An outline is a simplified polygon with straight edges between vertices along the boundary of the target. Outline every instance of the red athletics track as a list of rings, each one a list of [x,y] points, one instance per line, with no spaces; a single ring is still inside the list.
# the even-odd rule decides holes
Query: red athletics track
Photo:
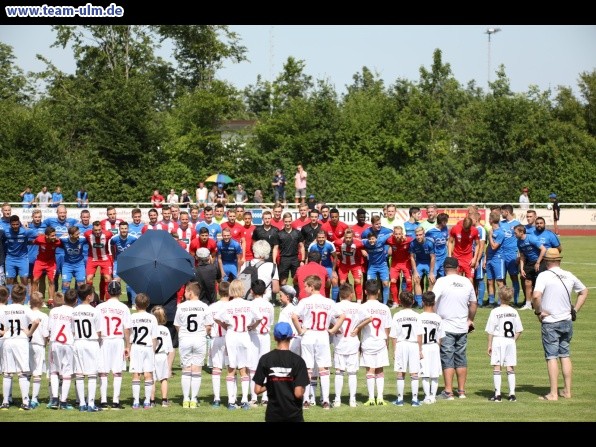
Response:
[[[559,227],[559,236],[596,236],[596,229],[578,228],[563,228]],[[553,231],[552,226],[551,226],[550,230]]]

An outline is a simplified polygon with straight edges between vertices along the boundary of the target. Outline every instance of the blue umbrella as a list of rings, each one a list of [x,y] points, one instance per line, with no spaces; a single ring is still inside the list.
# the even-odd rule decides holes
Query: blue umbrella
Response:
[[[178,243],[169,232],[162,230],[151,230],[142,235],[135,243],[118,256],[118,275],[138,293],[142,292],[148,295],[152,305],[165,303],[179,288],[194,277],[194,259]]]
[[[220,183],[224,184],[233,183],[234,181],[232,178],[225,174],[221,173],[217,173],[210,176],[204,182]]]

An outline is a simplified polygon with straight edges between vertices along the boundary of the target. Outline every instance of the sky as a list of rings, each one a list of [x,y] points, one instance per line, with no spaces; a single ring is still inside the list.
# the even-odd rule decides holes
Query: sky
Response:
[[[503,63],[512,91],[519,93],[527,92],[530,85],[536,85],[542,91],[550,89],[556,94],[556,86],[570,87],[579,98],[578,80],[580,73],[596,71],[596,25],[490,25],[231,25],[230,30],[238,34],[247,50],[248,62],[229,64],[218,73],[218,78],[226,80],[241,89],[256,82],[258,74],[265,80],[273,80],[281,71],[289,56],[305,62],[304,72],[315,80],[323,79],[334,85],[337,93],[345,93],[347,85],[352,84],[354,75],[361,72],[364,65],[390,86],[399,78],[418,82],[420,66],[430,69],[435,49],[441,49],[443,63],[448,63],[456,80],[465,87],[472,80],[486,91],[490,67],[490,79],[494,82],[496,69]],[[35,58],[36,53],[42,54],[63,71],[72,73],[75,69],[72,51],[49,47],[56,38],[48,25],[5,25],[0,27],[0,41],[14,47],[15,63],[25,71],[41,71],[45,66]],[[168,57],[171,49],[165,47],[161,56]],[[499,32],[489,35],[487,29],[501,28]]]

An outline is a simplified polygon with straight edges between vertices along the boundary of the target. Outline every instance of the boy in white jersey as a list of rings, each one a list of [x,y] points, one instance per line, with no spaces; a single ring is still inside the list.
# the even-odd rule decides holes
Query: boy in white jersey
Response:
[[[389,336],[393,340],[395,357],[394,364],[394,370],[397,374],[397,399],[392,403],[398,406],[404,406],[405,373],[410,372],[411,381],[412,403],[412,407],[419,407],[418,393],[419,385],[418,373],[420,369],[420,363],[423,356],[422,349],[422,341],[424,332],[419,320],[419,315],[412,308],[414,301],[414,296],[412,292],[402,291],[398,297],[403,309],[397,312],[393,316],[393,321]]]
[[[3,311],[3,308],[7,303],[9,299],[10,293],[7,287],[3,286],[0,286],[0,315]],[[2,357],[4,338],[0,336],[0,374],[4,373],[3,372],[3,366]],[[9,402],[13,399],[9,396]],[[4,328],[0,327],[0,331]]]
[[[145,397],[143,405],[143,409],[151,409],[151,395],[153,387],[153,373],[155,369],[155,351],[157,347],[158,327],[158,323],[156,318],[153,314],[146,312],[151,300],[148,295],[144,293],[138,293],[135,298],[135,304],[137,311],[131,317],[131,334],[128,349],[130,353],[130,364],[129,369],[132,374],[132,389],[133,401],[132,410],[140,409],[140,376],[143,375],[144,379],[144,385]]]
[[[271,326],[274,320],[274,309],[272,304],[264,297],[267,287],[266,283],[262,279],[257,279],[251,285],[251,291],[253,298],[252,304],[256,312],[261,318],[259,324],[249,331],[250,336],[254,347],[251,352],[249,371],[251,382],[251,400],[249,404],[254,407],[258,404],[255,389],[255,385],[252,379],[261,356],[271,351],[271,338],[270,334]],[[263,391],[261,403],[266,406],[268,402],[267,391]]]
[[[100,380],[100,389],[101,409],[119,410],[124,408],[120,403],[120,395],[122,383],[122,372],[125,368],[125,359],[129,357],[130,320],[131,316],[130,309],[120,300],[121,290],[121,285],[119,281],[113,280],[108,283],[109,299],[96,306],[100,316],[100,329],[101,345],[100,352],[101,356],[99,372]],[[111,407],[107,401],[108,375],[111,371],[113,378],[113,398]]]
[[[359,359],[360,339],[356,336],[351,335],[353,327],[359,323],[358,316],[360,304],[354,301],[354,289],[350,283],[346,282],[340,285],[339,296],[340,301],[337,306],[345,316],[345,318],[340,329],[333,338],[334,352],[335,382],[335,399],[333,403],[333,408],[341,406],[341,398],[345,374],[348,378],[349,398],[349,403],[351,407],[356,407],[357,375],[359,368]]]
[[[47,371],[46,362],[46,349],[49,336],[48,325],[48,315],[40,310],[44,304],[44,297],[42,293],[38,292],[32,292],[30,300],[31,309],[35,319],[39,319],[40,323],[37,329],[33,334],[30,341],[30,359],[31,381],[32,386],[31,391],[30,408],[33,409],[39,407],[39,402],[38,398],[40,389],[42,376]]]
[[[219,324],[215,323],[211,331],[211,348],[209,352],[212,368],[212,385],[214,396],[212,407],[219,408],[221,404],[221,374],[224,367],[228,365],[225,341],[226,329]],[[219,285],[219,300],[209,305],[209,310],[214,319],[222,309],[226,306],[229,301],[229,293],[230,283],[226,281],[222,281]]]
[[[516,401],[515,390],[516,382],[515,371],[515,367],[517,363],[516,342],[523,330],[522,323],[518,311],[511,306],[514,294],[513,288],[507,286],[501,288],[499,291],[500,306],[491,310],[486,326],[485,330],[488,334],[488,345],[487,352],[491,359],[490,363],[493,367],[493,378],[495,393],[488,400],[494,402],[501,402],[501,367],[505,366],[507,371],[507,378],[509,389],[509,395],[508,399],[511,403]]]
[[[51,398],[50,409],[56,409],[73,410],[74,408],[67,400],[71,385],[72,377],[74,373],[74,354],[73,311],[78,299],[77,292],[73,289],[69,289],[64,295],[64,305],[52,308],[49,314],[49,339],[51,343],[50,350],[50,356],[52,360],[50,364],[50,374]]]
[[[436,395],[438,388],[438,381],[439,377],[442,373],[442,369],[440,357],[440,341],[443,337],[442,324],[442,318],[434,312],[435,298],[434,292],[428,291],[422,294],[423,311],[419,316],[420,321],[424,331],[422,350],[423,355],[420,368],[419,375],[422,379],[422,387],[425,394],[424,404],[434,404],[436,401]]]
[[[293,336],[290,340],[290,350],[299,355],[301,354],[301,337],[298,336],[296,329],[293,325],[291,316],[295,309],[295,301],[297,305],[296,293],[297,294],[296,290],[291,285],[285,285],[281,287],[279,297],[282,308],[278,316],[278,322],[285,322],[289,323],[293,330]]]
[[[230,284],[229,292],[230,300],[215,317],[215,322],[226,329],[226,347],[229,360],[228,373],[226,377],[226,383],[228,395],[228,410],[237,410],[236,399],[237,394],[236,373],[239,370],[241,381],[241,409],[250,410],[248,399],[250,380],[249,372],[250,360],[249,354],[252,344],[249,333],[251,329],[259,324],[261,318],[254,309],[252,302],[244,299],[246,293],[243,282],[239,280],[233,280]]]
[[[96,308],[90,304],[94,301],[94,287],[88,284],[83,284],[78,287],[77,293],[80,304],[73,309],[74,355],[75,384],[79,403],[79,411],[97,412],[101,409],[95,405],[95,399],[97,387],[98,368],[100,359],[100,353],[99,336],[101,323],[99,314]],[[87,398],[85,394],[85,376],[87,380]]]
[[[170,406],[168,399],[168,380],[171,376],[170,364],[168,358],[172,353],[175,355],[170,332],[166,326],[167,320],[166,312],[162,306],[158,305],[153,307],[151,312],[156,318],[158,326],[157,346],[155,352],[155,368],[154,383],[151,396],[151,405],[155,405],[155,393],[157,381],[161,384],[162,407],[166,408]]]
[[[322,407],[326,410],[330,409],[329,395],[330,391],[330,383],[329,370],[332,364],[329,336],[337,333],[345,318],[345,314],[340,311],[334,301],[319,294],[323,279],[315,275],[308,275],[305,280],[303,286],[309,295],[299,302],[292,317],[292,322],[298,333],[302,336],[301,349],[301,355],[305,361],[311,380],[315,364],[318,366],[321,384]],[[334,326],[330,328],[332,318],[336,318]]]
[[[214,323],[213,318],[206,304],[199,300],[200,289],[198,283],[192,282],[187,284],[184,295],[186,300],[178,305],[174,321],[175,326],[178,332],[180,361],[182,366],[182,375],[181,380],[183,399],[183,408],[196,408],[198,404],[198,397],[200,390],[202,375],[202,368],[207,350],[207,336],[210,336],[212,327]]]
[[[3,381],[3,401],[0,410],[8,410],[12,386],[12,378],[14,374],[18,375],[19,383],[22,399],[21,410],[29,410],[29,384],[30,368],[29,359],[30,355],[29,338],[35,331],[40,323],[40,319],[35,319],[31,309],[23,305],[26,295],[26,287],[20,284],[16,284],[12,288],[10,295],[13,303],[2,307],[0,311],[0,335],[4,340],[2,349]]]
[[[351,334],[358,335],[361,331],[361,351],[360,366],[366,368],[366,381],[369,398],[365,406],[387,405],[383,398],[384,386],[384,367],[389,366],[388,345],[388,340],[392,322],[391,317],[391,312],[388,306],[378,301],[379,287],[376,280],[368,280],[365,284],[365,298],[361,304],[358,318],[360,322],[355,327]],[[375,401],[375,385],[378,393]]]

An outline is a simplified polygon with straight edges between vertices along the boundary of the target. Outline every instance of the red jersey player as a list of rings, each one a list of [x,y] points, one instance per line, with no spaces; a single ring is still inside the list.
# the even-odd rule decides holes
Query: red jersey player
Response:
[[[479,235],[478,231],[473,225],[471,217],[467,217],[463,220],[462,225],[456,225],[450,230],[448,244],[448,256],[455,257],[458,261],[458,272],[473,281],[474,273],[474,269],[476,268],[479,242]]]
[[[209,231],[205,226],[199,229],[199,233],[197,237],[191,241],[189,248],[189,252],[191,256],[195,257],[195,267],[198,266],[198,261],[196,258],[196,254],[199,248],[207,248],[211,254],[210,259],[210,263],[213,263],[215,256],[217,252],[217,248],[216,241],[209,237]]]
[[[39,246],[38,254],[33,267],[33,277],[32,292],[38,291],[40,279],[45,271],[49,281],[49,300],[53,303],[55,289],[54,288],[54,279],[56,271],[56,266],[55,253],[56,247],[62,246],[62,242],[56,237],[56,231],[52,226],[45,228],[45,232],[43,235],[39,235],[32,243]]]
[[[107,295],[107,286],[112,279],[113,267],[113,261],[109,251],[109,242],[113,235],[111,232],[102,229],[100,221],[93,221],[93,229],[85,231],[84,236],[87,241],[89,246],[88,257],[86,268],[86,280],[87,284],[92,285],[94,276],[98,267],[100,268],[100,273],[105,282],[105,287],[100,290],[100,299],[102,302]]]
[[[398,286],[401,273],[406,283],[406,291],[412,292],[412,280],[410,256],[409,248],[413,238],[405,235],[402,226],[395,226],[392,234],[386,242],[391,248],[390,283],[390,290],[392,297],[395,306],[399,305],[399,292],[400,288]]]

